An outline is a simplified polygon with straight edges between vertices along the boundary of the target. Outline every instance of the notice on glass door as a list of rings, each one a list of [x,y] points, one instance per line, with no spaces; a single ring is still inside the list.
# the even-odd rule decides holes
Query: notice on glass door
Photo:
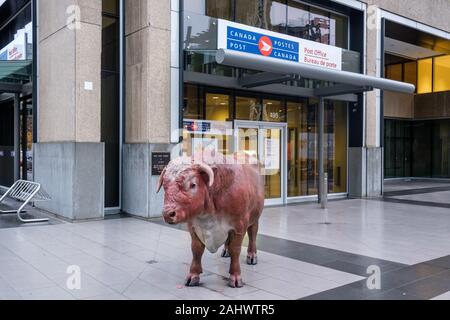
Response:
[[[267,138],[269,139],[265,139],[265,155],[264,162],[265,170],[280,170],[280,140],[278,139],[273,139]]]

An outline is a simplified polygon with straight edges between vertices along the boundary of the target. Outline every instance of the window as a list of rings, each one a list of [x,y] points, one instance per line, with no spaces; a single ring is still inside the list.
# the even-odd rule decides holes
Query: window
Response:
[[[281,100],[264,99],[263,102],[263,121],[272,122],[284,122],[285,120],[285,111],[284,104]]]
[[[385,137],[385,178],[405,177],[450,178],[450,173],[449,147],[450,145],[450,120],[411,121],[407,121],[387,119],[385,123],[386,132]]]
[[[425,59],[423,60],[419,60],[418,63],[418,82],[417,93],[421,94],[425,93],[429,93],[432,92],[433,88],[432,83],[432,73],[433,69],[432,64],[432,59]]]
[[[434,85],[433,92],[446,91],[450,91],[450,55],[439,57],[434,58]]]
[[[348,103],[336,101],[330,101],[326,109],[326,148],[327,168],[330,193],[341,193],[347,191],[347,183],[346,179],[347,175],[347,109]]]
[[[236,0],[235,4],[236,8],[235,10],[236,14],[235,21],[246,25],[258,27],[262,28],[263,26],[262,18],[260,13],[262,10],[262,5],[261,7],[262,2],[258,0]]]
[[[197,86],[186,84],[184,90],[184,119],[203,119],[203,113],[202,111],[203,101],[199,99],[199,89]]]
[[[234,17],[233,16],[233,11],[232,0],[206,0],[206,15],[211,17],[223,19],[232,21]]]
[[[260,121],[261,117],[261,106],[259,98],[236,96],[236,120],[243,120]]]
[[[386,78],[393,80],[399,81],[403,81],[403,68],[402,64],[393,64],[395,65],[390,65],[386,66]]]
[[[385,68],[385,74],[386,78],[393,80],[406,82],[415,85],[418,94],[424,94],[433,92],[450,91],[450,55],[426,59],[420,59],[422,60],[408,62],[401,64],[387,65]]]
[[[237,22],[243,24],[273,31],[279,33],[286,33],[293,36],[339,47],[346,49],[348,48],[349,34],[349,24],[348,17],[309,6],[297,0],[191,0],[187,2],[185,10],[190,12],[201,13],[204,6],[203,12],[208,16]]]
[[[414,85],[417,86],[417,63],[415,62],[404,63],[404,77],[403,81]]]
[[[217,121],[228,121],[230,118],[230,96],[222,94],[208,93],[206,96],[206,120]]]
[[[334,14],[330,14],[330,45],[335,46],[342,48],[348,48],[348,35],[349,31],[348,28],[348,18]]]
[[[286,15],[287,11],[286,0],[266,0],[264,11],[264,23],[263,28],[276,32],[281,33],[286,33],[287,19]]]
[[[450,118],[445,120],[440,120],[433,122],[432,143],[432,176],[435,178],[450,178],[450,124]]]
[[[208,15],[212,14],[214,12],[206,12],[205,5],[205,0],[191,0],[187,1],[184,1],[184,10],[187,12],[202,15],[206,13]],[[210,2],[218,2],[216,1],[207,1]],[[213,7],[213,4],[211,4],[211,7]],[[224,2],[226,1],[221,1]]]
[[[309,34],[309,10],[307,6],[303,4],[296,2],[298,1],[288,0],[288,7],[287,30],[288,34],[297,37],[307,39]]]
[[[319,9],[314,8],[310,8],[310,20],[309,39],[313,41],[319,42],[325,44],[329,44],[330,40],[330,20],[327,12]]]

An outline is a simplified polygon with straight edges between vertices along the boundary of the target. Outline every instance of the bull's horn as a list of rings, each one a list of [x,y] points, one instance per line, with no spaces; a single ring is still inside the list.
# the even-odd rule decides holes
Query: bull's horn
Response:
[[[206,164],[202,163],[197,163],[199,164],[196,164],[201,172],[203,172],[207,174],[209,179],[208,184],[209,187],[212,187],[214,183],[214,172],[210,166]]]
[[[164,179],[164,176],[166,172],[166,168],[164,168],[159,178],[159,183],[158,181],[157,189],[156,193],[159,193],[162,187]]]

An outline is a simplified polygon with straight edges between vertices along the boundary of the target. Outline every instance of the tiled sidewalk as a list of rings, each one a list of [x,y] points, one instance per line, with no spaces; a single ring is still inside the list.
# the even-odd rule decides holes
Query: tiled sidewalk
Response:
[[[251,266],[245,265],[245,248],[241,257],[245,288],[233,289],[227,287],[229,261],[206,252],[203,259],[204,271],[201,288],[186,288],[183,284],[191,258],[189,234],[181,229],[169,227],[157,221],[150,222],[132,218],[125,218],[73,224],[55,221],[50,225],[0,228],[0,299],[212,299],[216,300],[239,299],[251,300],[268,299],[447,299],[450,291],[450,211],[444,208],[394,203],[377,200],[345,200],[331,202],[328,211],[323,211],[314,204],[266,208],[260,221],[259,252],[259,265]],[[381,267],[382,289],[378,291],[367,290],[367,267],[374,265]],[[66,284],[70,276],[67,272],[68,266],[78,266],[81,271],[81,290],[70,290]]]
[[[74,224],[64,224],[0,230],[0,299],[7,299],[264,299],[297,299],[363,279],[359,276],[260,251],[260,264],[256,266],[247,266],[242,255],[243,278],[247,285],[241,289],[228,288],[225,279],[228,269],[228,260],[206,253],[203,260],[205,272],[202,278],[203,286],[196,288],[187,288],[182,285],[191,258],[188,234],[183,231],[132,218]],[[65,272],[71,264],[81,267],[81,290],[68,290],[66,283],[69,275]]]

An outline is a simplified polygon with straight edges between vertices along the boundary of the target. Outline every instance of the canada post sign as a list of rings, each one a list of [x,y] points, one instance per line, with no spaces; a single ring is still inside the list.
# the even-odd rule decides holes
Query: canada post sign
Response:
[[[238,51],[282,60],[311,65],[336,70],[342,70],[342,50],[336,47],[298,38],[265,30],[219,19],[218,36],[218,49],[225,48],[229,50]]]
[[[271,36],[267,36],[263,34],[249,31],[242,29],[229,26],[227,28],[227,49],[255,54],[290,61],[299,62],[299,44],[295,42]]]

